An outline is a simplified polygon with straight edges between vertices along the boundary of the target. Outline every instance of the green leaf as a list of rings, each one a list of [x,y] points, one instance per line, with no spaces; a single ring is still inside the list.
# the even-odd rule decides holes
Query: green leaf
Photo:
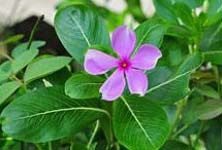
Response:
[[[164,35],[166,29],[163,24],[159,24],[160,20],[150,20],[146,21],[137,27],[135,31],[136,32],[137,40],[137,49],[143,44],[148,43],[156,45],[158,47],[160,47],[161,46]]]
[[[206,96],[210,98],[217,99],[219,100],[220,98],[220,96],[218,92],[210,86],[204,85],[199,85],[195,87],[195,90],[201,94],[202,95]]]
[[[167,143],[159,150],[189,150],[189,145],[183,143],[178,141],[167,141]]]
[[[204,29],[203,33],[200,43],[200,49],[204,51],[217,51],[222,50],[222,22],[219,22],[215,24]]]
[[[28,42],[20,44],[19,45],[15,47],[12,51],[12,55],[11,53],[12,57],[14,57],[15,58],[22,54],[23,52],[28,51],[27,46],[28,48]],[[45,45],[47,43],[44,41],[32,41],[30,48],[31,49],[37,49]]]
[[[221,65],[222,63],[222,51],[208,51],[203,53],[204,55],[204,61],[207,62],[211,62],[213,64],[217,65]]]
[[[9,97],[21,86],[21,83],[17,81],[13,81],[5,83],[0,86],[0,104],[1,104]]]
[[[190,74],[201,65],[202,61],[202,55],[199,53],[194,53],[196,54],[189,55],[178,68],[174,73],[170,73],[169,69],[159,69],[157,68],[152,71],[148,73],[149,85],[150,86],[145,96],[147,99],[155,101],[162,104],[166,104],[173,103],[183,98],[188,94],[189,90],[189,82]],[[161,78],[163,79],[162,80],[158,79],[162,76],[165,76]],[[159,80],[161,82],[156,82]]]
[[[154,0],[153,2],[155,6],[156,12],[159,16],[166,20],[170,22],[177,23],[177,16],[175,14],[173,9],[175,8],[172,7],[173,3],[169,0]]]
[[[0,65],[0,83],[3,81],[7,80],[10,76],[11,74],[11,62],[10,61],[6,61]]]
[[[154,3],[155,7],[157,11],[156,12],[159,16],[170,23],[175,24],[176,24],[188,27],[188,28],[193,29],[192,27],[194,27],[194,21],[192,16],[192,12],[191,8],[186,5],[185,3],[176,1],[166,0],[155,0]]]
[[[114,102],[113,119],[113,123],[115,135],[119,142],[123,145],[128,149],[135,150],[155,150],[161,147],[167,138],[169,133],[169,124],[167,120],[167,116],[162,108],[156,104],[143,98],[137,97],[125,97],[127,98],[120,97],[122,98]]]
[[[71,99],[63,94],[63,88],[53,87],[51,88],[45,88],[32,92],[27,93],[24,95],[16,99],[3,110],[1,117],[5,119],[2,124],[2,130],[7,134],[12,137],[23,141],[39,143],[40,142],[45,142],[62,138],[72,135],[77,132],[82,128],[86,126],[92,122],[106,115],[110,116],[109,113],[103,109],[97,108],[98,101],[94,100],[77,100]]]
[[[222,102],[218,100],[208,100],[208,101],[200,105],[196,108],[196,113],[197,117],[201,120],[208,120],[214,118],[218,116],[222,113]]]
[[[185,4],[192,9],[202,6],[203,2],[205,1],[203,0],[184,0],[186,1],[182,0],[174,0],[177,2],[184,3]]]
[[[34,49],[30,50],[29,50],[23,53],[16,58],[12,61],[12,70],[14,74],[18,73],[21,70],[27,66],[38,54],[38,50]]]
[[[17,34],[17,35],[12,36],[7,39],[3,41],[0,41],[0,45],[5,45],[18,42],[20,40],[25,36],[21,34]]]
[[[58,35],[61,41],[66,49],[79,63],[83,63],[85,51],[91,46],[94,45],[104,45],[109,46],[110,44],[109,34],[105,27],[103,19],[97,14],[95,10],[83,5],[72,5],[67,7],[66,7],[59,10],[56,15],[55,20],[55,28]]]
[[[86,74],[76,74],[74,75],[68,79],[65,85],[65,93],[72,98],[79,99],[100,98],[98,97],[100,97],[99,90],[99,89],[104,81],[104,79],[100,77],[96,76],[94,76]]]
[[[45,76],[53,73],[61,69],[66,66],[70,63],[71,59],[70,57],[66,57],[60,56],[58,57],[46,57],[38,60],[32,63],[27,67],[24,77],[24,81],[26,82],[30,82],[37,79],[41,78]]]
[[[208,24],[208,26],[213,24],[219,21],[222,17],[221,15],[222,11],[222,1],[220,0],[209,0],[207,4],[208,4],[207,11],[206,10],[207,19],[205,23],[207,26]]]

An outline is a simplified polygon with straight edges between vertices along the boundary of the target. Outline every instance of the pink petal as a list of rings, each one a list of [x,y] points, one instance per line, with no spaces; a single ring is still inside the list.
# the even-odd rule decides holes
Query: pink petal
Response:
[[[122,26],[118,27],[113,33],[112,38],[112,46],[113,48],[118,54],[121,58],[128,58],[132,52],[134,48],[136,41],[136,36],[134,32],[126,27],[127,26]]]
[[[138,94],[142,96],[144,96],[147,90],[148,86],[148,81],[147,77],[143,71],[134,69],[130,69],[126,71],[126,76],[129,89],[130,93],[133,94]]]
[[[116,99],[121,96],[124,90],[126,82],[125,83],[124,73],[123,71],[117,70],[106,80],[106,81],[102,86],[100,89],[100,91],[102,94],[102,99],[110,101],[112,101]]]
[[[161,51],[156,47],[153,45],[149,44],[145,44],[141,46],[138,51],[134,58],[132,60],[132,66],[135,68],[146,70],[148,70],[152,69],[156,66],[158,59],[162,57]]]
[[[100,51],[91,49],[89,50],[88,50],[85,56],[84,67],[85,71],[89,73],[89,74],[96,75],[103,74],[110,70],[118,65],[118,60],[115,58]]]

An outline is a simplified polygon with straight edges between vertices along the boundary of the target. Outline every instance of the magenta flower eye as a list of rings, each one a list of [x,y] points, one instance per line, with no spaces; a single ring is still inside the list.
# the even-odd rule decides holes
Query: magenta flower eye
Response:
[[[100,51],[99,50],[91,49],[88,50],[85,56],[84,67],[85,71],[93,75],[97,75],[104,74],[114,68],[116,69],[100,88],[100,92],[102,93],[102,99],[110,101],[114,100],[120,97],[124,91],[126,84],[126,80],[131,94],[138,94],[144,96],[148,88],[148,80],[146,75],[143,71],[152,69],[156,66],[158,59],[162,56],[161,52],[158,48],[153,45],[149,44],[143,44],[138,50],[135,56],[131,56],[132,53],[135,47],[136,41],[136,36],[134,32],[125,26],[121,26],[116,29],[113,33],[112,38],[112,47],[117,54],[118,54],[119,58],[115,58]]]

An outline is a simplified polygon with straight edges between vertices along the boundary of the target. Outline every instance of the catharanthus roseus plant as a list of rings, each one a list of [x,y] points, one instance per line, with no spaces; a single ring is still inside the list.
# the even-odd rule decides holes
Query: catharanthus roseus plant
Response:
[[[187,1],[175,0],[153,0],[156,12],[153,16],[148,18],[144,15],[139,1],[126,0],[127,7],[125,11],[119,14],[97,5],[91,0],[64,0],[57,7],[54,23],[54,27],[59,39],[64,47],[64,51],[56,49],[49,49],[43,46],[47,43],[55,43],[50,41],[35,41],[35,33],[39,32],[42,16],[36,22],[30,35],[28,42],[20,43],[21,35],[17,35],[9,38],[1,37],[0,46],[0,123],[1,128],[0,135],[0,150],[46,150],[61,150],[65,149],[76,150],[176,150],[180,149],[187,150],[221,150],[221,124],[222,104],[221,100],[222,86],[221,82],[222,66],[222,12],[220,0],[191,0]],[[132,16],[132,20],[129,24],[125,22],[127,16]],[[0,34],[6,36],[10,34]],[[124,24],[128,26],[120,26]]]
[[[111,56],[97,50],[93,49],[88,50],[85,57],[84,68],[89,74],[96,75],[104,74],[114,68],[116,68],[116,70],[105,82],[100,89],[100,91],[102,94],[102,99],[107,100],[114,100],[121,96],[124,90],[126,83],[125,78],[126,78],[130,92],[133,94],[139,94],[144,97],[148,87],[148,82],[147,77],[144,71],[149,70],[154,68],[158,60],[161,56],[161,52],[156,46],[148,44],[144,44],[139,47],[138,51],[134,56],[132,54],[136,44],[136,36],[134,32],[125,26],[121,26],[116,29],[113,34],[112,39],[112,45],[113,49],[118,53],[119,58],[115,58]]]

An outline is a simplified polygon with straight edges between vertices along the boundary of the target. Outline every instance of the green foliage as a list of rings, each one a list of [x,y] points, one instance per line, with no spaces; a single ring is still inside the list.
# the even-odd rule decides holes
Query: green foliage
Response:
[[[221,150],[221,124],[222,104],[221,100],[222,94],[222,43],[222,14],[221,0],[153,0],[156,11],[154,17],[146,18],[143,14],[140,1],[134,0],[126,0],[127,8],[123,13],[115,13],[107,8],[100,6],[90,0],[65,0],[57,6],[58,10],[55,16],[55,30],[61,42],[72,58],[65,56],[53,56],[44,51],[38,52],[40,48],[44,50],[45,41],[31,41],[30,50],[27,43],[18,44],[11,52],[6,50],[13,44],[17,43],[23,36],[17,35],[0,42],[0,48],[3,48],[3,53],[0,53],[0,103],[1,116],[0,121],[2,129],[0,133],[0,149],[6,150],[11,149],[33,149],[34,144],[38,149],[58,149],[127,150],[186,150],[191,149],[198,150],[202,149]],[[113,102],[106,102],[102,100],[99,90],[106,78],[112,71],[103,76],[94,76],[87,74],[83,69],[83,64],[85,53],[88,49],[93,48],[112,55],[116,55],[111,48],[110,39],[110,32],[116,27],[123,24],[125,17],[130,15],[135,19],[133,23],[129,23],[135,31],[137,38],[135,52],[143,44],[154,44],[162,51],[162,56],[155,68],[146,72],[149,82],[148,89],[145,96],[129,95],[129,91],[126,87],[123,95],[117,100]],[[136,29],[134,24],[135,20],[139,23]]]
[[[147,100],[143,98],[133,97],[127,97],[123,98],[122,98],[114,103],[113,114],[113,119],[114,131],[116,136],[120,143],[127,147],[128,149],[139,150],[151,150],[158,149],[163,144],[167,137],[169,133],[169,126],[166,115],[162,108],[156,104]]]
[[[17,57],[13,60],[11,66],[12,64],[12,72],[15,74],[22,70],[23,69],[30,63],[31,63],[34,58],[38,55],[38,50],[34,49],[30,50],[29,50],[23,53]]]
[[[86,74],[75,74],[69,79],[67,81],[65,85],[65,93],[72,98],[79,99],[100,98],[98,97],[100,97],[99,90],[99,89],[104,81],[104,79],[99,77]]]
[[[1,85],[0,88],[0,104],[1,104],[9,97],[21,86],[21,83],[17,81],[10,81],[12,82],[7,82]]]
[[[64,95],[62,88],[52,87],[54,88],[46,88],[33,92],[28,93],[16,99],[9,105],[5,108],[1,115],[4,119],[3,124],[3,131],[9,135],[17,139],[26,141],[31,142],[44,142],[54,140],[68,136],[73,134],[85,126],[89,123],[98,119],[103,116],[110,115],[105,110],[97,108],[97,104],[96,100],[77,100],[71,99]]]
[[[46,76],[55,72],[66,66],[70,63],[71,59],[72,58],[67,57],[63,57],[61,56],[59,57],[54,57],[44,58],[37,60],[29,65],[26,70],[24,76],[24,80],[25,82],[29,82],[42,77]]]
[[[57,12],[55,19],[55,28],[58,35],[60,39],[64,46],[67,50],[79,63],[83,63],[84,57],[84,55],[87,49],[93,45],[101,44],[110,46],[110,42],[109,35],[104,25],[104,21],[103,20],[95,11],[95,10],[89,8],[89,7],[82,5],[72,5],[61,9]]]

